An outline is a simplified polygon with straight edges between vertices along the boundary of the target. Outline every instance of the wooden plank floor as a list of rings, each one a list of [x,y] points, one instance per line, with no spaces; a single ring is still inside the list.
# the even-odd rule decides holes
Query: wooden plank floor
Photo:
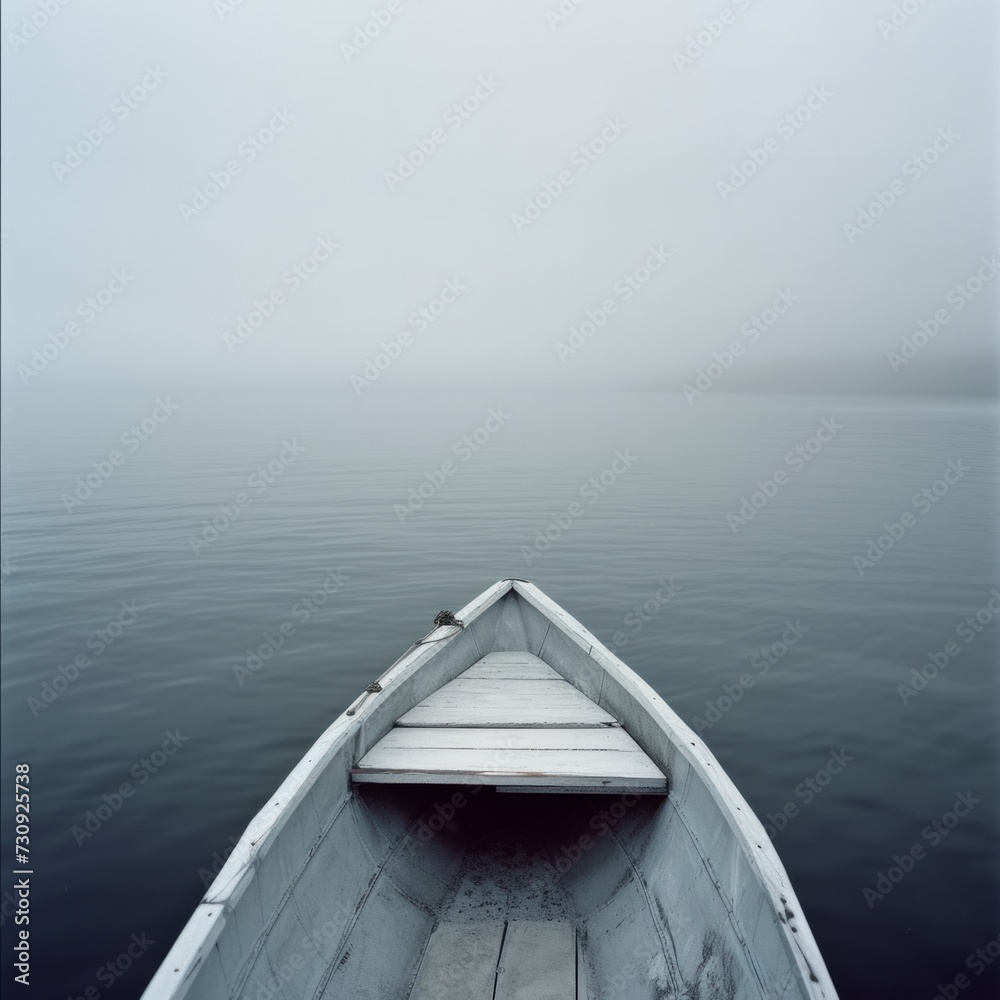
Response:
[[[472,924],[443,923],[431,934],[409,1000],[577,1000],[576,935],[571,923],[560,921],[512,921],[505,926],[501,921]]]
[[[546,679],[557,680],[562,678],[554,669],[532,654],[520,653],[499,652],[488,654],[462,674],[462,678],[515,679]]]
[[[521,727],[530,726],[550,727],[563,726],[578,728],[616,725],[616,719],[563,679],[503,679],[469,678],[463,676],[443,686],[401,717],[397,724],[401,726]]]
[[[576,981],[576,935],[571,923],[558,921],[512,921],[508,924],[496,979],[495,1000],[577,1000]]]
[[[496,974],[505,927],[503,922],[495,921],[467,925],[442,922],[432,934],[425,951],[409,1000],[494,1000]]]
[[[354,782],[390,784],[434,783],[455,784],[487,784],[510,789],[539,787],[564,789],[665,792],[668,784],[663,773],[614,718],[536,657],[527,653],[492,653],[398,718],[396,727],[366,753],[351,772]]]

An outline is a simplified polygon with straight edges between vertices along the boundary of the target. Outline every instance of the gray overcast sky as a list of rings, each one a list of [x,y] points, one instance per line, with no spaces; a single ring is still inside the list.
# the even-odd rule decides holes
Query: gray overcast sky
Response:
[[[348,393],[381,348],[408,332],[378,382],[379,391],[436,382],[524,381],[547,384],[680,388],[737,343],[725,384],[854,391],[988,391],[995,368],[997,296],[997,251],[996,63],[998,14],[995,3],[765,0],[561,4],[556,0],[373,0],[342,3],[186,0],[164,4],[74,0],[51,15],[36,1],[3,5],[3,378],[11,395],[68,384],[324,383]],[[409,318],[450,283],[462,290],[430,325]],[[288,269],[304,265],[321,238],[339,245],[298,287]],[[273,314],[237,343],[237,323],[277,290]],[[934,336],[919,333],[908,358],[891,360],[923,320]],[[653,248],[672,256],[653,273],[638,272]],[[407,178],[386,178],[410,154],[418,164]],[[239,168],[219,191],[211,179],[234,161]],[[353,45],[367,21],[372,38]]]

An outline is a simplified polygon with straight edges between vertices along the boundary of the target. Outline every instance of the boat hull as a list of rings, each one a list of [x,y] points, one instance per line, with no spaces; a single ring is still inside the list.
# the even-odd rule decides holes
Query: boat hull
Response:
[[[476,924],[503,926],[502,942],[533,938],[515,931],[544,922],[573,936],[576,997],[832,998],[837,995],[783,867],[757,818],[704,744],[654,691],[580,625],[530,583],[501,580],[459,613],[466,628],[440,627],[393,666],[354,712],[335,721],[254,819],[144,994],[144,1000],[192,998],[406,998],[421,990],[433,961],[433,934]],[[493,651],[530,651],[618,720],[667,778],[669,795],[560,793],[534,788],[535,794],[505,794],[467,774],[461,784],[356,784],[351,771],[409,710]],[[487,946],[468,951],[488,963]],[[433,995],[449,996],[442,981]]]

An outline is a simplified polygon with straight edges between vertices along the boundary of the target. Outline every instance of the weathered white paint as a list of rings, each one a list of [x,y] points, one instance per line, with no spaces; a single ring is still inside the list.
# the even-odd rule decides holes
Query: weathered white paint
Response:
[[[356,765],[351,776],[358,783],[444,783],[506,787],[584,788],[667,792],[666,777],[621,726],[607,726],[616,721],[537,657],[527,653],[488,654],[454,680],[410,710]],[[598,726],[549,728],[538,721],[540,713],[547,722],[556,719],[592,720]],[[475,727],[451,727],[441,721],[470,719]],[[506,718],[503,728],[482,725],[483,718]],[[421,727],[420,719],[435,720]]]
[[[462,674],[460,679],[513,679],[526,680],[530,679],[559,680],[561,676],[539,658],[529,653],[489,653]]]
[[[408,728],[398,727],[389,731],[361,761],[358,766],[363,768],[368,757],[376,749],[418,750],[427,749],[452,749],[493,750],[498,752],[498,760],[502,761],[504,751],[525,749],[546,750],[566,750],[639,751],[640,747],[622,727],[593,728],[548,728],[533,727],[511,728],[464,728],[458,727]]]
[[[341,716],[314,745],[253,821],[151,982],[143,1000],[210,1000],[267,995],[284,1000],[376,1000],[409,996],[431,935],[440,924],[529,919],[573,921],[578,938],[578,986],[600,997],[628,965],[615,1000],[649,1000],[673,993],[707,997],[831,1000],[836,993],[780,861],[759,822],[707,748],[655,693],[589,633],[530,583],[501,581],[456,614],[467,623],[465,630],[438,628],[380,677],[383,692],[367,697],[353,717]],[[349,770],[411,709],[490,652],[526,652],[539,657],[625,727],[670,781],[670,796],[618,800],[586,795],[504,795],[502,809],[487,791],[352,785]],[[551,855],[509,855],[476,832],[478,814],[539,844],[552,828]]]
[[[379,747],[370,751],[351,775],[357,783],[406,784],[422,783],[484,785],[562,785],[567,788],[585,788],[605,785],[625,789],[667,792],[667,783],[665,777],[642,750],[611,752],[600,750],[507,750],[498,761],[497,750],[449,749],[429,749],[401,752]]]

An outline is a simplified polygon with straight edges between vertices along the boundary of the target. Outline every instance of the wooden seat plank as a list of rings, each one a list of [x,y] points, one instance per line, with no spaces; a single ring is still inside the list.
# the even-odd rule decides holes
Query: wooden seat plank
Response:
[[[396,726],[364,754],[350,773],[356,783],[489,785],[510,790],[556,789],[562,791],[634,791],[639,793],[666,794],[667,778],[613,716],[563,678],[549,676],[550,668],[533,654],[504,652],[485,656],[468,671],[437,689],[396,720]]]
[[[376,745],[383,750],[417,751],[431,749],[510,750],[591,750],[640,752],[641,748],[622,727],[591,728],[482,728],[446,727],[396,727],[388,732]]]
[[[410,750],[384,749],[377,744],[352,771],[353,781],[364,783],[480,783],[492,785],[507,784],[559,784],[586,787],[608,785],[655,789],[667,787],[664,775],[642,751],[560,750],[473,750],[466,748]]]

